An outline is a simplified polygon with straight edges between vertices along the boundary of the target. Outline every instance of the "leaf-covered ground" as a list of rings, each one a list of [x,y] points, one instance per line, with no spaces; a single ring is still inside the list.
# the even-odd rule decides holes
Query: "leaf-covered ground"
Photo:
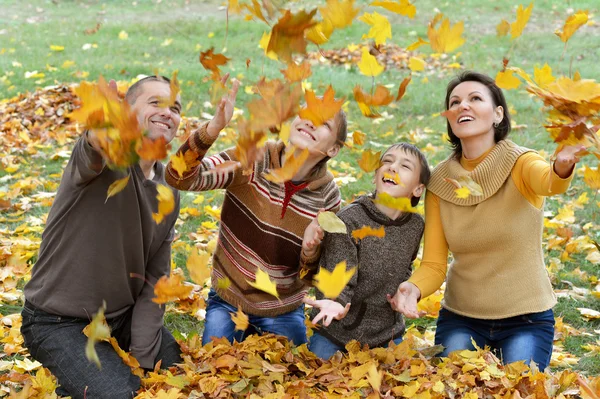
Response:
[[[226,29],[223,6],[213,1],[196,5],[178,1],[141,2],[120,6],[85,3],[37,1],[27,5],[7,0],[0,26],[0,227],[0,305],[3,350],[0,359],[0,396],[21,390],[20,397],[51,395],[55,382],[23,350],[19,314],[23,301],[22,290],[37,254],[45,221],[71,148],[82,129],[65,116],[79,105],[69,85],[83,79],[96,80],[100,74],[121,81],[123,89],[139,73],[151,73],[156,69],[166,76],[179,69],[185,117],[181,127],[181,137],[211,113],[209,73],[198,64],[198,53],[213,46],[223,53]],[[585,166],[597,169],[597,159],[587,155],[578,168],[571,188],[566,194],[546,201],[545,260],[560,302],[555,309],[557,323],[551,375],[528,372],[518,364],[504,369],[488,351],[463,352],[441,362],[431,359],[434,320],[442,294],[433,295],[421,304],[430,316],[415,322],[406,343],[389,350],[365,351],[353,344],[348,356],[324,363],[302,348],[291,348],[285,341],[271,336],[255,338],[233,346],[220,342],[201,348],[197,334],[201,332],[206,288],[195,284],[189,298],[170,304],[165,322],[181,340],[186,356],[184,365],[167,373],[146,374],[141,397],[284,397],[335,397],[347,394],[359,397],[506,397],[581,395],[593,398],[585,389],[600,393],[600,298],[598,232],[600,205],[598,187],[584,181]],[[390,17],[393,37],[373,55],[387,70],[375,78],[362,76],[357,65],[369,26],[357,18],[350,27],[334,32],[328,44],[307,47],[313,74],[302,85],[322,95],[329,83],[347,100],[351,136],[339,157],[329,163],[346,201],[371,187],[371,177],[358,166],[364,150],[378,151],[399,140],[411,141],[425,151],[433,166],[449,153],[444,139],[445,121],[440,117],[446,81],[459,69],[474,68],[495,76],[502,68],[503,56],[533,75],[533,67],[549,63],[555,75],[571,76],[578,70],[583,78],[597,78],[598,53],[595,49],[599,27],[593,16],[599,9],[593,0],[558,4],[548,1],[536,2],[521,38],[497,37],[496,26],[503,19],[515,22],[518,2],[463,1],[458,3],[418,2],[416,18],[408,19],[358,1],[355,6]],[[280,78],[285,65],[266,58],[258,45],[263,33],[270,30],[266,24],[232,16],[229,21],[225,54],[233,60],[221,69],[243,81],[238,106],[247,117],[246,103],[253,99],[252,88],[261,76]],[[221,193],[183,193],[172,263],[186,274],[189,255],[197,248],[210,252],[215,248]],[[549,159],[556,146],[543,126],[547,117],[541,102],[521,89],[506,91],[514,123],[512,137],[517,143],[541,150]],[[436,13],[436,7],[454,22],[465,21],[465,44],[448,55],[439,55],[426,46],[405,50],[420,37],[427,39],[427,25]],[[387,85],[393,94],[408,75],[413,75],[402,101],[378,108],[381,118],[364,118],[351,93],[357,83],[367,90],[375,84]],[[590,21],[575,33],[566,46],[553,32],[562,29],[565,19],[579,9],[589,9]],[[219,149],[235,144],[235,132],[229,129],[219,142]],[[321,6],[326,2],[295,2],[293,9]],[[416,56],[425,64],[423,70],[412,61]]]

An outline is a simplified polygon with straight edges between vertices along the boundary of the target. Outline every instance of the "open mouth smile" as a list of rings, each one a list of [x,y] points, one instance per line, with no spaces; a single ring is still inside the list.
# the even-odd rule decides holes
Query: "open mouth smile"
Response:
[[[459,124],[466,123],[472,121],[474,121],[474,118],[471,116],[465,115],[467,116],[463,116],[459,117],[458,122]]]

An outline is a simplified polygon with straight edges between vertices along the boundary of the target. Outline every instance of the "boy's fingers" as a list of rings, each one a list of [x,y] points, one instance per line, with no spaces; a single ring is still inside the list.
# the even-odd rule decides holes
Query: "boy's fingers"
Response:
[[[113,79],[111,79],[108,84],[109,89],[110,89],[116,92],[118,91],[118,89],[116,81]]]
[[[313,319],[312,323],[316,325],[318,322],[322,320],[325,315],[323,311],[322,311],[317,314],[317,316]]]
[[[227,84],[226,83],[230,75],[230,73],[226,73],[221,79],[221,83],[223,84]]]
[[[333,319],[332,315],[327,315],[323,324],[326,327],[330,325]]]
[[[316,301],[310,298],[306,297],[304,297],[303,302],[304,303],[314,307],[316,307],[318,306]]]

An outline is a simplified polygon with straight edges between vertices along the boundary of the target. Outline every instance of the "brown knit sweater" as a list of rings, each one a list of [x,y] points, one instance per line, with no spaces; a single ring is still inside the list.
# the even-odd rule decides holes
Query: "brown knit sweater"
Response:
[[[198,154],[197,159],[187,159],[189,170],[180,178],[170,162],[167,167],[166,180],[172,186],[181,190],[202,191],[217,189],[225,189],[218,243],[213,259],[212,286],[223,299],[251,315],[264,316],[276,316],[290,311],[300,306],[307,289],[305,284],[299,277],[301,247],[304,230],[321,209],[338,211],[341,200],[339,190],[333,180],[333,176],[324,168],[309,180],[307,186],[291,196],[284,212],[285,186],[270,182],[262,176],[267,170],[281,167],[280,159],[285,147],[283,143],[267,142],[265,158],[254,164],[250,176],[243,175],[239,169],[223,177],[203,173],[226,161],[237,161],[233,147],[212,157],[203,158],[214,141],[206,134],[206,123],[186,141],[178,151],[184,154],[190,149]],[[279,299],[249,285],[248,281],[253,282],[258,268],[268,273],[272,281],[276,282]],[[217,287],[217,280],[228,277],[232,283],[228,289]],[[316,268],[316,259],[307,259],[306,268]]]

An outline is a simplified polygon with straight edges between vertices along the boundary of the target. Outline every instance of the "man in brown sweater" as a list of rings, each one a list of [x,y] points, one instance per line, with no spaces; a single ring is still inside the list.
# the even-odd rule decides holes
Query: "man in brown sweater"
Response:
[[[48,217],[37,261],[33,269],[31,279],[24,289],[26,302],[22,312],[23,322],[21,331],[30,353],[56,376],[60,385],[56,393],[77,398],[131,398],[141,384],[107,341],[98,343],[96,349],[102,366],[100,370],[86,359],[85,348],[88,338],[81,332],[105,301],[107,321],[121,348],[132,353],[143,368],[153,368],[159,360],[164,368],[180,360],[179,346],[163,324],[164,308],[152,302],[154,284],[161,276],[169,274],[174,226],[179,210],[179,193],[174,189],[176,209],[158,224],[151,218],[157,207],[157,184],[165,184],[164,167],[160,162],[142,161],[124,170],[112,170],[107,167],[93,131],[86,131],[75,145]],[[164,137],[169,143],[179,127],[181,106],[178,100],[170,106],[161,106],[160,98],[169,98],[170,87],[168,78],[152,76],[139,81],[128,90],[126,98],[150,138]],[[131,176],[125,190],[106,200],[107,190],[111,183],[127,175]],[[146,279],[130,277],[134,273]]]

